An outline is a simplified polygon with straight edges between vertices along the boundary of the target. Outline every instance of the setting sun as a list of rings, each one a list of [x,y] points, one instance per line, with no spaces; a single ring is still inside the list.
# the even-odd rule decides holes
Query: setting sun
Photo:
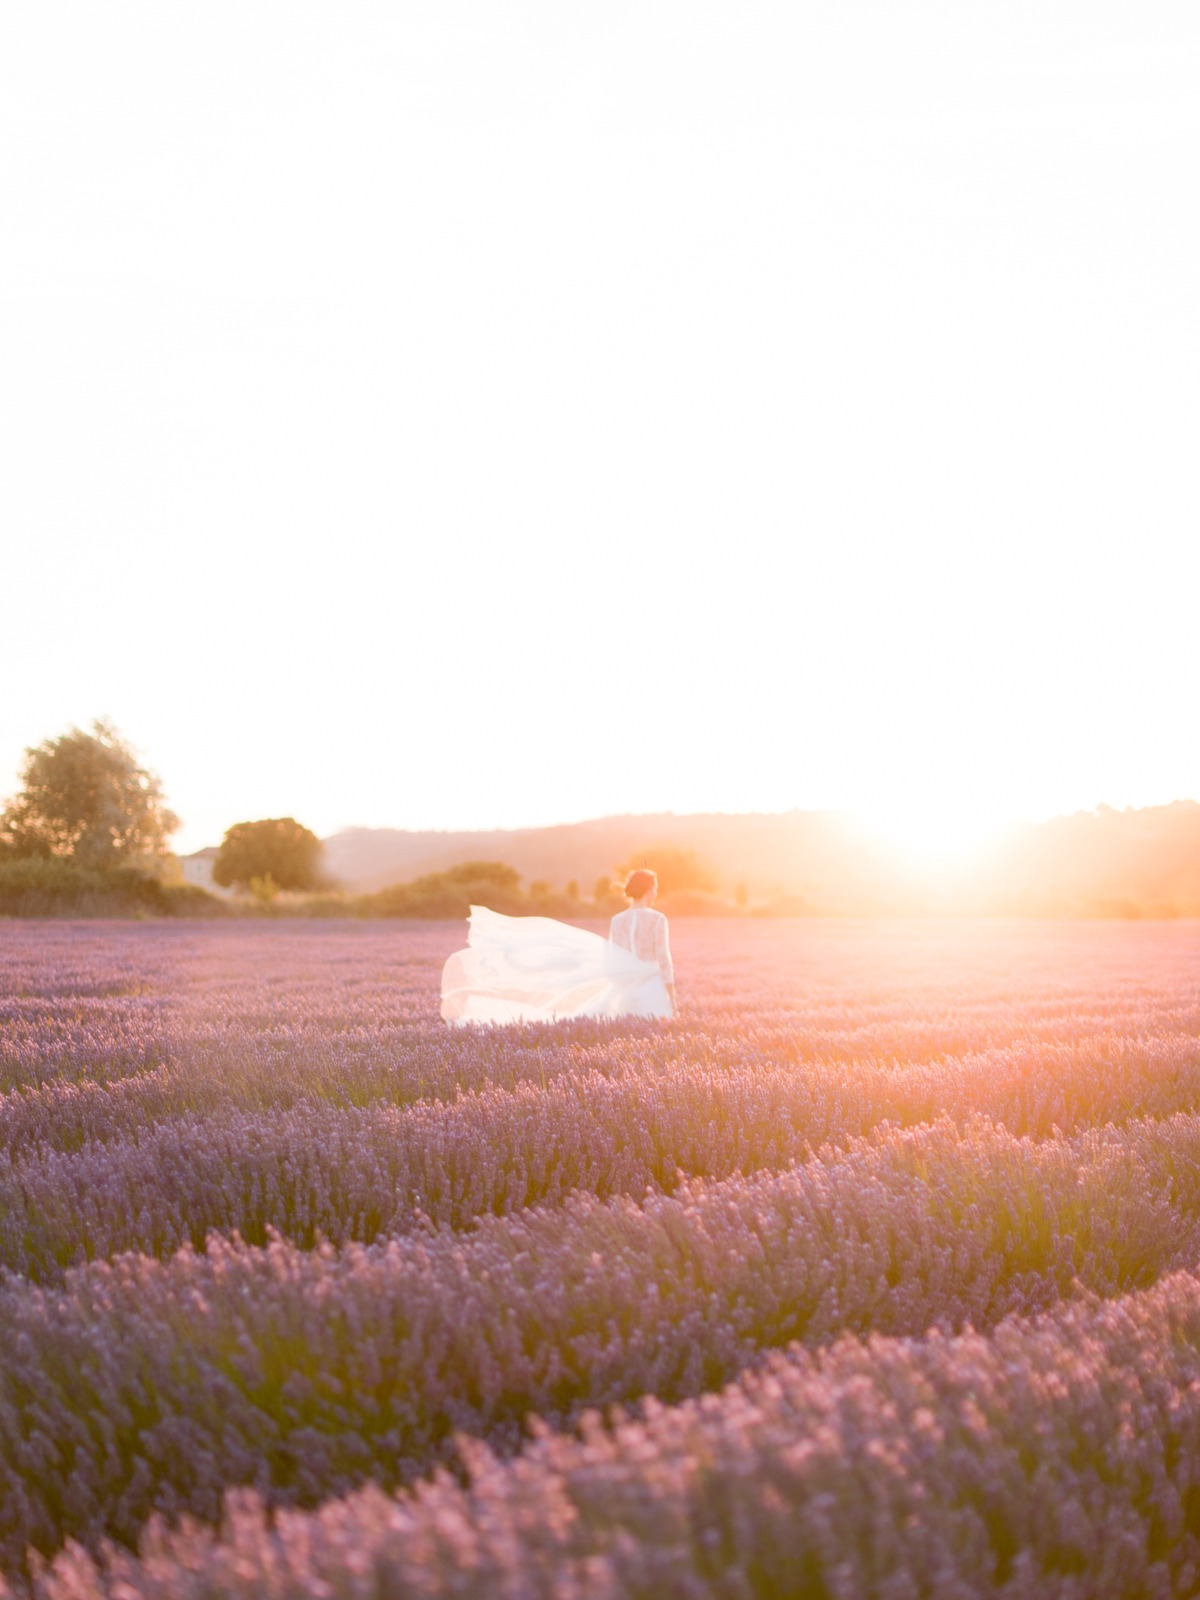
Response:
[[[878,839],[914,867],[929,869],[957,866],[966,862],[991,838],[1001,831],[1007,819],[970,810],[941,809],[935,806],[899,805],[889,809],[864,809],[854,813],[857,822],[868,835]]]

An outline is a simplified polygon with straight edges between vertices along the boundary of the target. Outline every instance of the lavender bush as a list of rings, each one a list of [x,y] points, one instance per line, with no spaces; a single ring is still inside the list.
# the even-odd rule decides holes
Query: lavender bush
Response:
[[[131,1540],[152,1510],[215,1517],[224,1485],[249,1482],[278,1500],[310,1503],[369,1478],[408,1481],[442,1457],[456,1429],[514,1450],[531,1412],[568,1425],[582,1408],[654,1395],[670,1402],[725,1382],[764,1351],[800,1339],[817,1345],[847,1331],[917,1334],[1044,1308],[1079,1288],[1114,1295],[1200,1257],[1200,1118],[1184,1117],[1037,1144],[980,1122],[964,1138],[950,1123],[886,1135],[784,1174],[764,1174],[635,1202],[579,1195],[557,1210],[533,1210],[480,1225],[467,1239],[445,1231],[343,1250],[300,1251],[282,1241],[263,1249],[214,1242],[207,1257],[185,1253],[163,1265],[136,1254],[72,1274],[56,1292],[10,1283],[0,1294],[0,1344],[8,1350],[0,1392],[0,1531],[13,1555],[28,1542],[52,1550],[64,1534],[93,1539],[105,1530]]]
[[[1161,1274],[1200,1265],[1200,935],[1193,926],[933,924],[685,924],[676,939],[686,1009],[672,1022],[447,1031],[437,1019],[437,973],[462,929],[440,926],[0,924],[0,1546],[11,1583],[27,1582],[26,1548],[52,1557],[68,1539],[133,1546],[154,1516],[218,1522],[227,1492],[241,1490],[224,1533],[151,1531],[143,1564],[110,1552],[108,1570],[70,1552],[40,1581],[47,1596],[168,1594],[1184,1594],[1200,1518],[1171,1417],[1190,1416],[1179,1329],[1193,1326],[1195,1283],[1183,1276],[1145,1295]],[[1097,1341],[1092,1393],[1044,1364],[1089,1330]],[[993,1448],[1008,1462],[995,1502],[954,1499]],[[999,1396],[978,1438],[961,1421],[966,1372]],[[1111,1373],[1124,1327],[1140,1410]],[[643,1403],[610,1434],[586,1409]],[[1123,1530],[1111,1559],[1093,1547],[1101,1514]],[[466,1456],[469,1484],[422,1478]],[[1115,1466],[1109,1428],[1137,1434]]]
[[[714,1178],[790,1167],[809,1158],[816,1144],[841,1145],[882,1124],[909,1126],[950,1116],[961,1128],[982,1111],[1014,1132],[1038,1135],[1200,1108],[1200,1051],[1192,1040],[1154,1040],[1004,1052],[900,1069],[875,1064],[834,1071],[826,1064],[748,1068],[632,1067],[618,1077],[562,1070],[542,1089],[530,1084],[406,1106],[336,1107],[317,1100],[264,1109],[218,1108],[205,1115],[189,1111],[137,1124],[121,1097],[73,1088],[56,1107],[39,1097],[42,1121],[23,1120],[14,1160],[0,1159],[0,1267],[47,1282],[66,1267],[131,1249],[162,1257],[187,1243],[201,1249],[214,1229],[262,1244],[272,1229],[296,1243],[369,1241],[433,1223],[461,1229],[483,1215],[510,1213],[582,1190],[603,1197],[673,1191],[684,1176]],[[69,1111],[75,1130],[101,1122],[101,1133],[77,1149],[64,1148],[57,1111]],[[121,1135],[117,1118],[122,1109],[133,1129]]]
[[[38,1600],[252,1600],[365,1600],[365,1596],[469,1600],[741,1600],[785,1596],[898,1600],[1007,1596],[1030,1600],[1149,1596],[1189,1600],[1200,1584],[1200,1279],[1184,1272],[1146,1293],[1103,1305],[1074,1305],[1035,1320],[1006,1322],[989,1337],[844,1340],[819,1356],[781,1355],[714,1397],[613,1419],[585,1418],[577,1438],[544,1431],[519,1459],[502,1462],[480,1444],[463,1441],[470,1481],[461,1485],[446,1475],[394,1500],[372,1487],[313,1513],[285,1512],[269,1520],[260,1496],[232,1495],[221,1531],[151,1529],[139,1560],[112,1546],[99,1566],[77,1547],[37,1584]]]

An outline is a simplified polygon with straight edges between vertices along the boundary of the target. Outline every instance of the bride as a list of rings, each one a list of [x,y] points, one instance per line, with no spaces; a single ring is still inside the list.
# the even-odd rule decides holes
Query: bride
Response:
[[[544,917],[508,917],[479,906],[470,907],[467,948],[452,955],[445,964],[442,981],[441,1016],[450,1024],[547,1020],[577,1017],[668,1017],[675,1013],[675,990],[666,916],[653,909],[658,880],[652,871],[639,868],[629,874],[622,889],[630,906],[612,918],[609,938]]]

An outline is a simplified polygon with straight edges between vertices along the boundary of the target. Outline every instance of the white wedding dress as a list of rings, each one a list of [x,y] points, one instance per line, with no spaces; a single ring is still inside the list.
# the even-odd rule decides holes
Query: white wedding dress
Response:
[[[670,1017],[674,1011],[666,986],[673,978],[664,916],[647,908],[633,908],[613,918],[610,938],[543,917],[508,917],[479,906],[471,906],[467,948],[454,953],[444,964],[440,1015],[450,1024],[518,1022],[583,1017]]]

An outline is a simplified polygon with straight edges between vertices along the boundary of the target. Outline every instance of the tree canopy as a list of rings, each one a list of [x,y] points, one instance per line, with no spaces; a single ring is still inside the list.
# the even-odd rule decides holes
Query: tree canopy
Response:
[[[291,817],[237,823],[227,830],[213,866],[213,880],[222,887],[248,887],[256,880],[265,883],[269,880],[277,889],[303,891],[323,887],[321,865],[324,847],[320,839],[310,830]]]
[[[165,806],[160,779],[140,765],[135,754],[110,722],[97,720],[89,733],[73,726],[67,733],[26,750],[20,792],[9,801],[0,815],[0,847],[7,856],[20,858],[67,859],[87,868],[105,868],[152,863],[166,853],[168,837],[179,825],[179,819]]]
[[[712,892],[716,887],[712,872],[695,851],[670,845],[660,845],[633,854],[627,863],[618,869],[618,878],[623,880],[634,868],[645,867],[656,872],[660,895],[666,896],[682,891]]]

